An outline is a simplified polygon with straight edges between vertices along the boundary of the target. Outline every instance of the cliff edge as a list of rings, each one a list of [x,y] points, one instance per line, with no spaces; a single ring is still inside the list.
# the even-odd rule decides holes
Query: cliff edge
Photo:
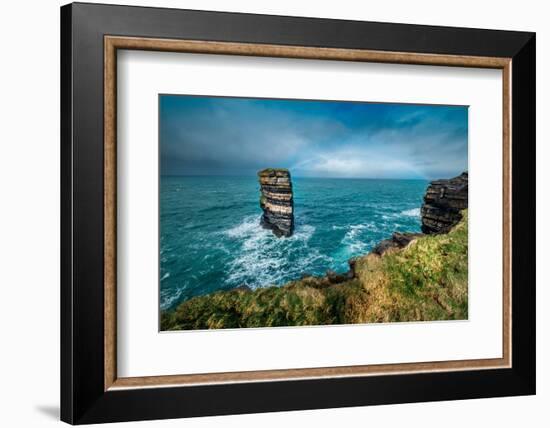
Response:
[[[422,232],[427,234],[438,233],[446,233],[456,224],[461,220],[461,211],[468,208],[468,173],[464,172],[460,175],[450,179],[444,179],[432,181],[428,187],[424,198],[424,202],[421,209],[422,223]]]
[[[453,227],[459,223],[462,218],[462,210],[468,209],[468,173],[464,172],[460,175],[450,179],[442,179],[431,181],[426,191],[421,209],[421,227],[422,233],[408,233],[394,232],[391,237],[380,242],[373,248],[372,252],[382,256],[388,250],[405,247],[415,240],[423,236],[433,234],[448,233]]]

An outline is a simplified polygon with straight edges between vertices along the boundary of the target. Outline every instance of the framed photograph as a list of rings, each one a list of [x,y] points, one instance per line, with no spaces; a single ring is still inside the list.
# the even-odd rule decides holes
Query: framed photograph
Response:
[[[535,394],[535,37],[533,33],[75,3],[61,8],[61,230],[61,420],[77,424]]]

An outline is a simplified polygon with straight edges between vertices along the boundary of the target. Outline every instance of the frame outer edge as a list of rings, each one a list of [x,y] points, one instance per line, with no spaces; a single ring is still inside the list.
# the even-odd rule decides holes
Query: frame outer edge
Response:
[[[300,16],[278,15],[176,8],[172,7],[153,7],[83,3],[73,3],[76,10],[86,15],[90,22],[109,16],[111,22],[104,27],[117,26],[112,21],[115,16],[124,16],[125,22],[119,29],[138,24],[143,30],[119,31],[108,32],[104,34],[131,36],[156,37],[157,29],[152,30],[145,15],[154,16],[166,24],[162,30],[162,38],[176,38],[243,43],[261,43],[258,39],[270,38],[273,45],[285,45],[374,50],[381,51],[397,51],[393,46],[397,43],[408,45],[402,52],[413,53],[432,53],[454,55],[509,58],[514,56],[529,39],[532,33],[523,31],[511,31],[490,29],[387,22],[365,21],[349,19],[315,18]],[[215,31],[206,31],[200,22],[208,20],[215,27]],[[277,33],[270,34],[275,26],[279,27]],[[343,26],[347,27],[345,31],[334,29]],[[250,25],[252,20],[259,28]],[[479,42],[480,38],[485,38],[484,43]],[[431,33],[431,37],[426,37],[427,32]],[[206,34],[217,33],[213,37]],[[186,27],[183,31],[179,26]]]
[[[512,206],[518,207],[512,211],[512,237],[514,244],[512,248],[512,258],[514,265],[512,271],[512,311],[514,316],[512,321],[513,337],[513,369],[519,380],[523,394],[536,394],[536,388],[536,181],[536,33],[531,33],[530,38],[512,59],[512,111],[516,114],[512,115],[512,170],[521,170],[521,173],[515,173],[513,177]]]
[[[61,30],[60,35],[60,128],[61,132],[60,151],[60,163],[61,167],[60,182],[61,189],[60,208],[61,251],[60,260],[61,294],[60,311],[61,332],[60,339],[60,420],[69,423],[74,423],[74,401],[73,328],[73,248],[72,244],[73,234],[73,224],[72,195],[73,190],[72,133],[73,85],[72,64],[73,60],[72,23],[72,5],[61,6],[60,13]]]
[[[533,221],[531,210],[534,206],[534,187],[525,189],[526,184],[534,184],[534,127],[535,80],[534,34],[530,33],[356,22],[254,15],[84,4],[63,6],[61,14],[61,190],[61,257],[61,328],[61,380],[62,420],[71,423],[106,422],[275,411],[504,396],[533,394],[535,390],[535,371],[534,298],[534,224],[521,228],[527,235],[514,234],[513,261],[519,256],[524,272],[513,271],[516,287],[519,282],[527,296],[513,302],[512,313],[528,317],[513,325],[514,335],[528,333],[521,344],[514,338],[513,369],[489,371],[483,377],[476,371],[401,376],[382,380],[374,376],[368,384],[357,378],[330,380],[296,381],[291,388],[279,382],[209,387],[145,389],[134,391],[104,391],[103,363],[96,358],[105,351],[103,338],[99,342],[98,329],[103,328],[104,314],[98,315],[99,298],[95,286],[98,275],[90,270],[91,279],[80,275],[83,271],[81,264],[73,263],[73,256],[97,255],[97,242],[82,226],[82,193],[91,192],[95,199],[96,184],[88,185],[82,179],[97,171],[97,153],[88,146],[95,146],[104,130],[95,131],[100,123],[98,103],[103,100],[97,72],[100,38],[107,34],[157,36],[168,38],[199,38],[210,40],[279,43],[290,38],[290,44],[314,39],[321,28],[329,30],[315,43],[335,47],[350,45],[373,45],[375,50],[385,50],[381,44],[416,45],[400,37],[405,33],[442,34],[447,38],[440,44],[437,36],[424,43],[418,52],[446,53],[489,52],[501,57],[513,56],[513,111],[523,119],[514,116],[512,134],[521,138],[522,149],[518,148],[518,138],[512,148],[512,163],[519,166],[512,184],[516,191],[526,191],[524,196],[511,195],[514,201],[528,201],[525,207],[515,205],[524,214],[512,213],[513,220]],[[357,28],[392,33],[388,41],[359,41]],[[283,34],[274,32],[274,24],[285,26],[289,31]],[[222,24],[222,28],[205,28],[206,21]],[[80,150],[92,156],[90,170]],[[90,247],[84,248],[81,242],[82,235],[90,240]],[[95,220],[89,225],[96,234],[100,228]],[[352,27],[350,32],[337,32],[344,24]],[[262,391],[272,398],[274,402],[265,402]],[[472,382],[481,382],[478,389],[471,390]],[[207,397],[218,401],[214,406],[208,403]],[[522,125],[525,136],[519,135],[518,125]],[[86,267],[94,267],[98,260],[92,260]],[[523,180],[517,178],[526,172],[530,175]],[[521,157],[521,150],[533,151]],[[529,93],[518,98],[524,88]],[[79,171],[78,166],[85,166],[87,171]],[[480,44],[480,35],[488,38]],[[85,109],[81,102],[91,103]]]

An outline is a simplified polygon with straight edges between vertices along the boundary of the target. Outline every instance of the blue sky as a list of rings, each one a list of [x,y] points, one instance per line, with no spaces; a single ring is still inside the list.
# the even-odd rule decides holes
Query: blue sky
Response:
[[[161,175],[251,175],[266,167],[289,167],[293,176],[355,178],[409,178],[430,179],[451,177],[467,170],[468,108],[463,106],[445,106],[294,100],[237,98],[161,95],[159,103]]]

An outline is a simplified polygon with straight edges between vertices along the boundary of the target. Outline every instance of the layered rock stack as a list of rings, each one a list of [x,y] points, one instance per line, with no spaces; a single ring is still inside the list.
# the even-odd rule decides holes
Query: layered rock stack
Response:
[[[285,236],[289,238],[292,234],[294,229],[293,196],[290,172],[286,169],[279,169],[269,168],[258,172],[261,196],[260,199],[260,205],[263,211],[261,219],[261,224],[264,228],[272,230],[277,237]]]
[[[465,172],[458,176],[450,179],[444,179],[432,181],[429,186],[424,197],[424,202],[421,209],[422,223],[422,232],[427,234],[442,233],[447,233],[455,225],[460,221],[462,217],[460,211],[468,207],[468,173]]]

